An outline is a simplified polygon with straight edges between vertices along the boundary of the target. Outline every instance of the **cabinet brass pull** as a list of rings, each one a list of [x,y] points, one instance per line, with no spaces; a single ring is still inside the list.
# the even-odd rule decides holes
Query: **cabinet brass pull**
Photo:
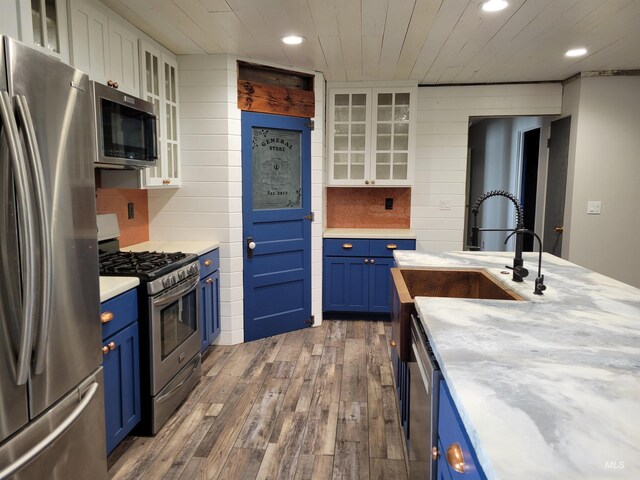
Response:
[[[397,245],[395,244],[387,244],[386,248],[390,250],[392,250],[397,249]]]
[[[112,341],[113,342],[108,343],[107,346],[110,351],[114,350],[116,347],[116,343]]]
[[[100,320],[102,324],[108,323],[114,319],[114,315],[112,312],[106,311],[107,312],[103,312],[100,316]]]
[[[463,455],[460,445],[457,443],[453,443],[447,448],[446,453],[446,459],[448,463],[452,469],[459,473],[465,473],[465,467]]]
[[[395,347],[396,345],[396,341],[394,340],[390,340],[390,342],[389,342],[391,347]]]
[[[103,355],[105,355],[110,351],[108,346],[103,346],[101,349]]]
[[[556,226],[554,229],[555,232],[558,233],[563,233],[564,228],[562,227],[564,226]]]
[[[209,284],[213,283],[213,279],[212,278],[208,278],[206,281],[207,284]]]
[[[348,243],[344,243],[342,246],[343,249],[350,249],[354,246],[352,244]]]
[[[204,262],[204,265],[208,267],[209,266],[212,264],[212,260],[208,259],[207,258]]]

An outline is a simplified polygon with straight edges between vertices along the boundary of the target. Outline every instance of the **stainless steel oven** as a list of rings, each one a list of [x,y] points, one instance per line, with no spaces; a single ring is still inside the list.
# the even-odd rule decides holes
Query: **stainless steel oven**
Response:
[[[146,284],[148,296],[148,335],[149,349],[148,353],[149,391],[144,400],[142,427],[145,434],[156,434],[177,407],[195,386],[201,377],[200,334],[198,327],[200,298],[199,277],[199,265],[197,261]]]
[[[169,382],[199,350],[198,320],[199,290],[199,275],[194,275],[167,289],[148,299],[149,304],[153,367],[151,390],[153,395],[157,395]]]

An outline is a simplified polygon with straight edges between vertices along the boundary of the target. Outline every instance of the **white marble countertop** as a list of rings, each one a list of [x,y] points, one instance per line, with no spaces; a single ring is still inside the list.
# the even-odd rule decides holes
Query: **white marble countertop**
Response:
[[[143,251],[174,252],[193,253],[200,256],[214,249],[219,248],[220,243],[215,241],[148,241],[137,244],[121,248],[122,251],[134,251],[138,252]]]
[[[537,254],[525,254],[525,265],[531,272],[522,284],[517,284],[499,272],[514,258],[511,252],[478,252],[424,253],[401,251],[394,253],[398,266],[483,267],[526,299],[522,302],[418,297],[415,303],[436,356],[482,467],[489,479],[640,479],[640,290],[547,254],[543,256],[542,270],[548,287],[543,296],[532,295],[537,268]]]
[[[415,232],[409,229],[383,229],[361,228],[326,228],[323,234],[323,238],[352,238],[375,239],[415,239],[416,235]]]
[[[99,276],[100,296],[100,303],[104,302],[118,295],[138,286],[140,282],[138,278],[132,277]]]

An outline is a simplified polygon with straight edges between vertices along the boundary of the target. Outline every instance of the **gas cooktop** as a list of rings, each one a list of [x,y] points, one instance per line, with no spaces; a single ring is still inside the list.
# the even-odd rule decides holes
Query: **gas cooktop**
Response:
[[[144,281],[151,281],[190,263],[197,261],[198,257],[194,254],[188,254],[180,252],[171,253],[159,252],[132,252],[118,251],[111,253],[104,253],[100,255],[99,263],[100,275],[105,276],[134,276],[139,278]]]

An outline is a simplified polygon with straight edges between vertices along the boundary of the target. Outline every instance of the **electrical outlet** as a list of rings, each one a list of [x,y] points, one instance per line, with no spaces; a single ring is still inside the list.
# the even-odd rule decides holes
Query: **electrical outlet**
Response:
[[[451,210],[451,201],[447,199],[441,199],[439,203],[439,209],[442,210]]]
[[[392,210],[393,208],[393,198],[385,198],[385,209],[388,210]]]
[[[134,205],[131,201],[131,203],[128,203],[127,206],[128,219],[130,219],[130,220],[134,218]]]

